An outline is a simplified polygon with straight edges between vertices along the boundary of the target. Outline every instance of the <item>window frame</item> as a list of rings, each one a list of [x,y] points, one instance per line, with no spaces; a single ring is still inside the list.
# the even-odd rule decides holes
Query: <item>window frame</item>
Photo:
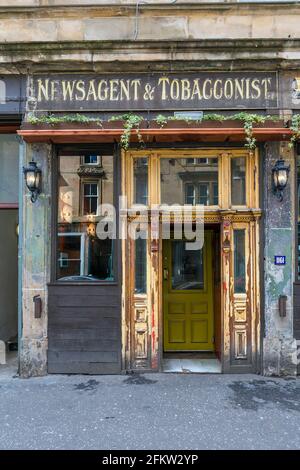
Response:
[[[117,234],[119,229],[119,196],[121,193],[121,179],[120,175],[121,163],[121,156],[119,148],[112,144],[100,144],[95,147],[95,145],[83,144],[73,144],[69,145],[57,145],[53,147],[53,163],[51,184],[54,203],[51,208],[51,232],[52,236],[51,249],[51,268],[49,285],[64,286],[71,285],[75,286],[80,285],[111,286],[115,286],[120,283],[121,275],[121,262],[119,254],[121,251],[121,241],[117,239],[112,241],[113,263],[112,262],[114,276],[114,280],[106,280],[102,279],[90,281],[82,280],[78,281],[76,280],[60,281],[58,278],[57,262],[58,258],[58,193],[59,157],[90,155],[93,152],[98,155],[111,157],[113,160],[113,201],[117,214]]]
[[[81,182],[80,189],[80,215],[84,217],[90,215],[98,216],[99,214],[99,204],[101,204],[101,181],[99,180],[95,180],[83,178]],[[84,212],[85,204],[85,200],[86,198],[90,198],[97,199],[97,207],[96,212],[95,214],[89,213],[85,214]],[[91,194],[87,196],[85,194],[85,187],[86,185],[90,185],[92,184],[96,185],[97,189],[97,195],[91,195]]]
[[[81,158],[81,165],[86,166],[101,166],[102,164],[102,159],[100,155],[96,155],[91,154],[87,155],[82,155]],[[97,158],[97,162],[95,163],[86,163],[85,160],[86,157],[90,157],[92,156],[96,156]]]
[[[248,171],[248,157],[246,153],[244,154],[246,155],[238,155],[232,154],[230,155],[229,166],[229,191],[228,198],[229,196],[230,206],[234,209],[244,209],[249,206],[248,195],[248,184],[249,184],[248,180],[249,176]],[[233,204],[232,201],[232,163],[233,159],[237,159],[238,158],[244,158],[245,160],[245,204]]]
[[[193,159],[194,163],[187,164],[186,161],[184,166],[190,167],[201,166],[205,163],[197,163],[197,160],[202,159],[211,160],[217,160],[217,167],[218,201],[218,205],[210,205],[204,206],[206,210],[216,210],[221,208],[220,202],[221,190],[220,192],[221,170],[221,160],[219,152],[219,149],[214,149],[212,154],[206,149],[198,149],[196,154],[204,153],[204,157],[191,157],[186,150],[183,150],[181,155],[179,148],[176,154],[172,153],[168,154],[157,154],[158,165],[158,169],[159,177],[161,174],[161,166],[160,162],[164,159],[175,160],[184,160]],[[184,201],[181,205],[187,204],[186,201],[186,185],[191,184],[197,185],[196,192],[196,204],[201,204],[198,202],[199,196],[199,186],[201,183],[211,185],[211,188],[216,181],[208,181],[199,182],[199,181],[195,183],[187,180],[182,182],[183,186],[183,201]],[[167,203],[161,201],[161,179],[158,185],[158,203],[160,207]],[[195,152],[192,151],[194,155]],[[149,194],[150,198],[152,196]]]

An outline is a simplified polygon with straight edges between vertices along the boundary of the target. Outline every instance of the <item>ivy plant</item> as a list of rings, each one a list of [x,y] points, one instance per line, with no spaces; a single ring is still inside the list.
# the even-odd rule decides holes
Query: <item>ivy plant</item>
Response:
[[[262,124],[268,121],[277,121],[281,119],[279,116],[262,115],[245,112],[242,112],[231,115],[225,115],[214,113],[206,113],[201,120],[193,120],[179,116],[165,116],[161,114],[157,115],[154,121],[162,128],[167,125],[169,121],[183,121],[190,125],[191,123],[200,125],[204,121],[213,121],[222,122],[228,120],[235,120],[243,122],[245,137],[245,147],[252,150],[256,148],[256,140],[253,135],[253,126],[256,124]],[[124,113],[126,114],[112,116],[107,122],[121,121],[123,126],[123,133],[121,136],[121,145],[124,150],[128,149],[130,144],[130,139],[133,131],[136,133],[139,144],[143,143],[140,127],[143,120],[145,120],[142,116],[132,113]],[[101,119],[87,116],[83,114],[78,113],[76,114],[61,115],[57,116],[52,114],[37,116],[29,115],[28,122],[35,125],[42,124],[54,125],[62,123],[82,123],[87,124],[92,123],[97,125],[103,127]],[[295,114],[292,118],[290,128],[292,132],[292,136],[290,142],[290,146],[293,146],[296,141],[300,139],[300,114]]]
[[[292,147],[293,147],[296,142],[300,139],[300,114],[294,114],[292,117],[291,122],[290,129],[292,132],[292,136],[290,140],[289,146]]]

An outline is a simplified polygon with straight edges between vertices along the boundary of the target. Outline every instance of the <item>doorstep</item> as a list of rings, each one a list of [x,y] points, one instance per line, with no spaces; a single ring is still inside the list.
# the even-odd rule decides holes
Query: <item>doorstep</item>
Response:
[[[174,358],[170,359],[163,359],[163,373],[202,373],[219,374],[222,372],[221,363],[217,358],[207,359],[197,359],[199,358],[191,359]]]

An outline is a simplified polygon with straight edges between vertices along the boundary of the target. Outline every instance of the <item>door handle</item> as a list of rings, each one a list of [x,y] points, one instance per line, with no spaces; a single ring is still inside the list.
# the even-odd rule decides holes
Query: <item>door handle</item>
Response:
[[[168,280],[169,276],[169,270],[166,268],[164,268],[163,272],[163,276],[164,280]]]

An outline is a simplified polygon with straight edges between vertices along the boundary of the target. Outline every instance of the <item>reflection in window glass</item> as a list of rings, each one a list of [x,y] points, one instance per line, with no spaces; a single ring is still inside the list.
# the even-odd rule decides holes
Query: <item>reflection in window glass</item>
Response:
[[[86,215],[91,214],[95,214],[97,213],[98,203],[98,184],[97,182],[95,183],[83,183],[83,214]]]
[[[97,165],[98,163],[98,156],[96,155],[86,155],[88,156],[84,156],[84,164],[87,165]]]
[[[60,156],[59,161],[58,190],[58,225],[57,258],[57,278],[61,280],[79,281],[102,280],[113,280],[113,240],[109,239],[101,240],[97,235],[97,227],[103,216],[100,209],[100,204],[113,204],[113,156],[104,156],[100,159],[93,160],[92,181],[90,168],[85,167],[89,164],[82,156]]]
[[[135,293],[142,294],[146,294],[147,290],[147,240],[143,238],[137,238],[135,241]]]
[[[245,177],[246,171],[246,161],[245,157],[231,158],[231,201],[232,205],[246,205],[246,186],[245,181],[246,181]]]
[[[134,161],[134,203],[148,205],[148,158],[135,158]]]
[[[172,240],[171,244],[172,248],[172,290],[188,290],[203,289],[204,285],[203,255],[203,249],[195,250],[186,250],[187,243],[183,240]]]
[[[6,203],[14,204],[18,203],[18,193],[19,181],[18,177],[19,173],[19,144],[16,135],[10,134],[0,134],[0,204],[8,204]]]
[[[234,293],[246,293],[246,285],[245,254],[245,230],[237,229],[239,230],[234,230]]]
[[[173,158],[169,159],[163,157],[160,161],[161,173],[161,204],[189,204],[193,205],[198,204],[202,204],[206,206],[218,205],[218,158]]]

